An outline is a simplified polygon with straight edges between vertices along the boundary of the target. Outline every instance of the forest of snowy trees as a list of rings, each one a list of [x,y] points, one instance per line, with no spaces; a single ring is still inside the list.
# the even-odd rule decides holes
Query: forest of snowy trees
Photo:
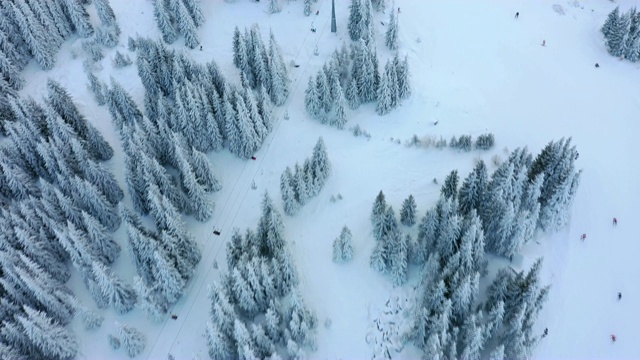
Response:
[[[610,54],[617,57],[625,58],[633,62],[640,60],[640,13],[637,12],[635,7],[630,8],[626,13],[621,14],[618,6],[608,16],[601,30],[605,38],[605,43]]]
[[[206,333],[210,358],[223,360],[235,358],[249,359],[262,358],[281,359],[282,349],[286,349],[286,354],[292,358],[305,358],[305,348],[313,350],[315,346],[315,331],[317,320],[314,312],[307,308],[297,289],[298,275],[291,253],[284,235],[284,225],[280,214],[266,192],[262,202],[262,214],[255,231],[248,228],[244,236],[236,228],[226,248],[228,272],[222,276],[221,284],[214,284],[210,290],[211,309]]]
[[[532,334],[532,327],[550,289],[539,284],[538,275],[542,261],[538,260],[527,274],[502,269],[489,288],[485,306],[478,297],[481,278],[487,274],[485,252],[509,258],[518,253],[524,244],[533,239],[536,228],[553,231],[566,225],[581,173],[574,168],[578,153],[569,138],[549,143],[534,160],[526,148],[514,150],[506,161],[489,177],[485,163],[480,161],[459,187],[458,171],[452,171],[447,177],[441,189],[441,196],[435,208],[428,210],[421,219],[415,240],[409,233],[403,235],[392,207],[387,205],[384,193],[380,192],[374,201],[371,217],[376,244],[370,259],[372,267],[379,272],[390,274],[394,286],[406,283],[408,263],[421,267],[420,281],[413,333],[407,336],[423,351],[425,358],[478,358],[481,351],[492,354],[493,358],[527,358],[539,338]],[[410,195],[402,204],[401,223],[410,228],[416,220],[416,203]]]

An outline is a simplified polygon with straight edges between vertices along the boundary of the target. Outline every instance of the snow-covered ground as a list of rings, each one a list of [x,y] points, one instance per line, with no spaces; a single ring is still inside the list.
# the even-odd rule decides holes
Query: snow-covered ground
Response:
[[[478,157],[490,164],[492,155],[506,156],[505,149],[527,146],[535,155],[549,140],[571,136],[580,153],[578,164],[584,171],[569,227],[557,234],[541,234],[523,249],[522,269],[544,255],[543,281],[552,284],[550,298],[537,323],[540,333],[546,326],[550,334],[541,341],[534,354],[535,358],[639,358],[640,313],[638,309],[640,264],[634,259],[640,248],[634,227],[640,214],[640,169],[633,154],[640,110],[640,66],[611,57],[606,52],[599,29],[609,11],[619,4],[624,11],[635,3],[631,0],[604,1],[464,0],[399,1],[400,53],[409,57],[414,95],[389,115],[379,117],[371,104],[349,112],[348,128],[358,124],[372,135],[369,140],[313,121],[304,113],[303,96],[308,78],[322,66],[333,49],[349,39],[346,30],[349,0],[336,0],[338,35],[330,33],[330,0],[318,0],[310,17],[303,17],[303,1],[282,1],[283,12],[271,15],[266,12],[267,2],[210,0],[200,2],[207,22],[199,30],[203,50],[187,50],[190,56],[203,63],[213,58],[229,77],[239,82],[238,71],[232,66],[232,31],[258,22],[265,36],[271,27],[283,51],[286,63],[293,61],[301,67],[291,67],[291,95],[284,106],[276,109],[278,122],[253,161],[240,160],[226,151],[209,155],[224,188],[213,196],[216,206],[212,220],[204,224],[186,219],[203,252],[203,259],[188,287],[187,293],[170,311],[179,317],[152,324],[138,310],[121,317],[109,310],[104,326],[95,332],[83,333],[79,323],[74,330],[81,335],[81,359],[125,359],[126,353],[109,349],[106,335],[115,331],[114,320],[133,325],[145,331],[149,342],[140,359],[165,359],[170,352],[177,359],[208,358],[204,330],[209,311],[206,287],[218,279],[221,270],[211,266],[214,261],[224,268],[224,245],[234,228],[254,228],[259,216],[259,200],[266,189],[280,205],[279,179],[283,169],[310,156],[318,137],[323,136],[334,169],[325,188],[294,217],[285,217],[286,234],[302,277],[301,289],[306,302],[319,315],[318,348],[309,358],[338,359],[370,358],[374,350],[366,341],[375,317],[384,310],[387,299],[409,296],[411,285],[398,289],[368,266],[374,242],[370,232],[369,214],[375,195],[383,189],[388,203],[398,210],[404,198],[413,193],[421,214],[435,203],[443,178],[455,168],[464,178]],[[38,97],[45,93],[45,78],[52,77],[67,87],[82,111],[104,134],[117,151],[110,167],[122,182],[123,156],[106,107],[98,107],[87,88],[79,39],[64,44],[54,69],[44,73],[31,64],[24,73],[28,83],[22,93]],[[110,0],[122,32],[118,48],[108,51],[96,76],[107,81],[111,75],[126,87],[142,109],[143,89],[134,67],[115,70],[110,63],[116,49],[126,53],[126,38],[138,34],[159,39],[160,34],[153,20],[152,1]],[[413,134],[449,137],[464,134],[476,135],[494,132],[497,146],[490,152],[459,153],[453,150],[419,149],[403,145]],[[353,262],[339,266],[331,262],[331,244],[345,224],[353,233],[355,256]],[[392,54],[382,41],[389,14],[374,14],[381,63]],[[135,272],[125,252],[113,268],[130,282]],[[397,358],[417,358],[419,353],[409,345]],[[83,287],[79,281],[75,291],[82,297]],[[620,219],[618,227],[612,227],[612,217]],[[616,334],[618,341],[612,345],[609,335]],[[582,232],[588,235],[584,242],[578,241]],[[331,327],[324,327],[326,317],[331,319]],[[624,296],[618,303],[616,295],[620,290]],[[212,235],[213,229],[221,230],[221,236]],[[342,200],[329,201],[340,193]],[[182,48],[183,39],[172,46]],[[285,109],[291,118],[282,119]]]

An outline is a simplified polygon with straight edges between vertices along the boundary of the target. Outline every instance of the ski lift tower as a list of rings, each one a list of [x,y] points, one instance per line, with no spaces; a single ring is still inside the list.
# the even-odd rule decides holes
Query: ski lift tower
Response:
[[[335,0],[332,0],[332,14],[331,31],[332,33],[336,33],[337,31],[336,23],[335,10]]]

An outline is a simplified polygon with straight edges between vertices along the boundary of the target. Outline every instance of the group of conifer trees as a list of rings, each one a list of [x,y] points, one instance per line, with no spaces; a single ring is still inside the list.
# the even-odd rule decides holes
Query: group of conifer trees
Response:
[[[394,285],[402,285],[406,280],[408,262],[422,267],[413,341],[424,353],[427,358],[479,358],[481,350],[493,353],[498,358],[527,358],[539,338],[532,334],[532,327],[547,295],[548,287],[541,287],[538,278],[541,262],[536,262],[528,274],[514,274],[506,270],[501,270],[489,289],[484,313],[477,309],[480,277],[486,275],[485,251],[510,258],[519,252],[522,246],[533,238],[536,228],[554,231],[566,225],[581,173],[574,168],[578,153],[569,138],[549,143],[534,160],[526,149],[516,149],[504,163],[489,177],[484,162],[480,161],[460,186],[457,171],[450,172],[442,186],[440,199],[435,207],[425,213],[418,227],[418,233],[415,239],[409,234],[403,237],[392,208],[386,204],[384,195],[381,191],[374,202],[371,218],[376,246],[371,256],[371,266],[378,271],[390,274]],[[416,214],[415,202],[411,196],[402,204],[401,221],[406,226],[414,225]]]
[[[331,167],[324,142],[321,137],[316,144],[313,151],[312,158],[306,158],[302,167],[296,162],[293,172],[289,166],[284,171],[281,176],[280,190],[286,215],[295,215],[299,211],[300,207],[306,204],[310,198],[318,195],[326,182],[331,171]]]
[[[25,85],[20,73],[33,58],[43,70],[50,70],[55,65],[55,57],[62,43],[75,33],[83,38],[93,35],[94,29],[90,22],[89,16],[83,4],[75,0],[8,0],[0,2],[0,74],[0,113],[4,119],[0,121],[0,132],[6,133],[2,125],[6,118],[11,118],[10,97],[17,97],[17,92]],[[108,6],[108,0],[98,0],[95,8],[100,16]]]
[[[266,192],[262,202],[262,214],[255,231],[248,228],[244,237],[236,228],[226,249],[228,273],[222,275],[221,285],[215,284],[210,290],[211,310],[206,332],[209,349],[209,354],[212,359],[248,358],[280,358],[280,353],[284,348],[290,357],[303,358],[305,348],[315,349],[315,331],[317,320],[313,312],[307,308],[297,290],[298,274],[285,238],[282,217]]]
[[[205,21],[199,2],[195,0],[154,0],[154,16],[157,25],[161,32],[164,42],[171,44],[177,39],[179,35],[183,35],[185,39],[185,45],[193,50],[200,43],[197,32],[197,28],[203,25]]]
[[[113,157],[113,149],[79,111],[68,92],[60,84],[50,80],[47,85],[48,95],[43,105],[31,99],[13,98],[10,102],[10,120],[3,123],[8,136],[0,148],[0,201],[2,208],[0,217],[0,358],[44,358],[63,359],[73,357],[78,349],[75,337],[63,327],[70,322],[75,314],[79,314],[87,329],[99,327],[103,318],[80,303],[65,285],[71,274],[68,263],[76,269],[99,308],[112,307],[121,314],[132,309],[137,299],[134,289],[110,270],[111,265],[119,255],[121,248],[112,238],[112,234],[121,224],[119,210],[124,194],[103,162]]]
[[[397,54],[385,64],[383,72],[379,72],[377,51],[373,40],[372,7],[370,1],[352,0],[348,28],[352,43],[349,51],[345,45],[339,50],[335,50],[331,58],[315,76],[310,77],[305,94],[305,107],[308,114],[314,119],[342,129],[347,121],[346,108],[356,109],[362,104],[376,101],[376,112],[381,115],[387,114],[411,94],[409,69],[407,58],[401,60]],[[397,20],[392,12],[387,37],[387,45],[393,50],[397,49]]]
[[[619,7],[616,7],[608,16],[601,30],[604,35],[608,52],[612,55],[618,57],[623,57],[633,62],[637,62],[640,58],[640,13],[637,12],[635,7],[631,8],[624,14],[620,14]]]

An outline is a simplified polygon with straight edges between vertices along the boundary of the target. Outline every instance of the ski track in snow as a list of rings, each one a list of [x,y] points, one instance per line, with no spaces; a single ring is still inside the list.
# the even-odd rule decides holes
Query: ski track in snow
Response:
[[[623,11],[636,4],[633,0],[587,1],[487,0],[479,3],[460,0],[432,1],[395,1],[402,10],[398,17],[400,53],[409,57],[414,95],[384,118],[376,115],[371,104],[349,112],[346,129],[358,124],[372,135],[370,140],[353,137],[348,130],[340,131],[307,118],[302,100],[307,78],[321,68],[333,50],[347,40],[348,0],[336,1],[337,36],[329,32],[331,1],[315,2],[311,17],[302,16],[302,1],[281,1],[282,13],[270,15],[265,12],[268,3],[239,0],[235,3],[201,1],[206,22],[199,31],[204,51],[186,49],[182,38],[169,47],[183,49],[198,62],[215,60],[231,81],[240,82],[230,59],[233,28],[259,23],[265,40],[271,26],[288,65],[292,58],[300,68],[290,68],[291,92],[284,106],[274,109],[274,128],[256,155],[257,161],[237,159],[226,150],[209,156],[224,188],[212,196],[217,203],[211,220],[203,224],[187,218],[187,225],[201,246],[203,257],[183,296],[170,311],[179,317],[152,324],[137,309],[123,316],[110,309],[102,312],[107,319],[100,329],[85,333],[77,319],[71,324],[81,341],[80,359],[127,359],[126,353],[109,349],[106,335],[114,332],[113,321],[134,325],[147,334],[147,347],[139,358],[164,359],[169,352],[179,359],[208,358],[204,329],[209,312],[207,286],[219,279],[219,271],[226,271],[225,245],[234,229],[256,228],[265,189],[280,207],[279,177],[284,168],[309,157],[319,135],[324,137],[333,171],[324,189],[293,217],[283,216],[286,234],[301,277],[300,288],[305,301],[318,314],[318,351],[309,354],[310,359],[371,358],[376,350],[365,341],[377,309],[385,309],[385,300],[403,291],[368,267],[374,241],[370,235],[369,212],[375,195],[382,189],[395,211],[410,193],[416,198],[419,216],[435,204],[440,188],[431,179],[441,180],[455,168],[464,179],[477,158],[483,158],[492,172],[491,156],[507,157],[503,149],[527,146],[535,155],[550,140],[571,135],[581,155],[576,165],[584,170],[568,227],[557,233],[541,234],[522,250],[522,260],[512,264],[516,270],[525,270],[540,256],[544,256],[542,280],[552,285],[549,299],[536,324],[538,334],[548,327],[550,334],[539,342],[533,357],[540,359],[640,358],[639,329],[640,264],[635,258],[640,249],[636,226],[640,212],[640,170],[635,155],[640,107],[640,66],[607,55],[599,28],[615,5]],[[57,79],[69,90],[82,113],[94,123],[117,152],[109,163],[120,184],[124,184],[121,147],[106,107],[98,107],[86,87],[80,38],[63,43],[53,70],[43,73],[32,61],[23,72],[28,83],[20,93],[39,99],[46,93],[46,77]],[[126,48],[127,37],[138,35],[161,38],[153,18],[152,1],[110,0],[122,32],[118,47],[104,50],[105,57],[95,75],[104,82],[112,76],[128,90],[142,110],[143,89],[134,66],[116,70],[110,64],[116,49],[135,58]],[[448,138],[465,134],[478,135],[487,131],[495,133],[496,148],[488,152],[459,153],[448,150],[406,148],[403,143],[414,134]],[[345,224],[352,230],[355,256],[350,264],[336,265],[331,262],[331,243]],[[381,68],[392,53],[383,45],[389,8],[385,14],[374,14],[377,44]],[[124,250],[113,269],[129,282],[136,271]],[[68,284],[86,305],[95,306],[75,272]],[[421,356],[410,344],[392,357],[412,359]],[[125,249],[122,228],[114,236]],[[492,271],[509,263],[503,259],[492,265]],[[333,203],[328,198],[339,193],[344,198]],[[326,317],[333,321],[330,328],[323,327]],[[406,289],[415,285],[416,271]],[[618,227],[612,227],[613,216],[619,219]],[[578,239],[583,232],[588,235],[584,243]],[[317,44],[321,55],[312,55]],[[281,119],[286,110],[291,120]],[[212,235],[214,229],[221,231],[221,236]],[[212,269],[214,259],[221,269]],[[612,345],[610,334],[618,336]],[[400,139],[400,146],[389,139]]]

